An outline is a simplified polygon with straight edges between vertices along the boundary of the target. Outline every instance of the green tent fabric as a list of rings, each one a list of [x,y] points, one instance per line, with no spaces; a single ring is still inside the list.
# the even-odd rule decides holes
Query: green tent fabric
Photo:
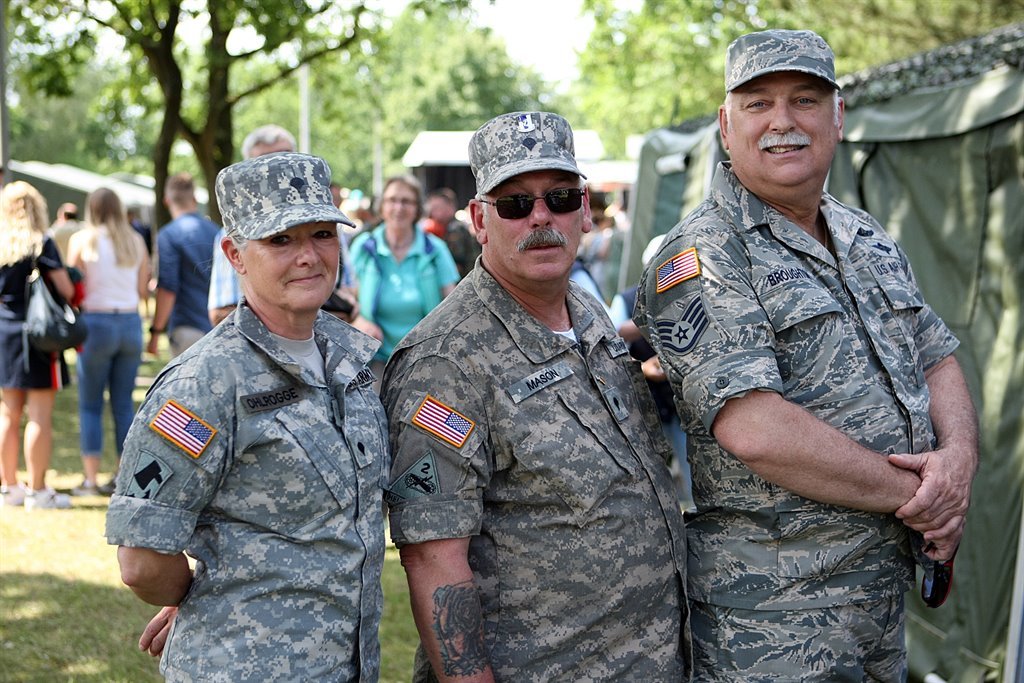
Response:
[[[953,594],[940,609],[928,609],[916,594],[908,595],[907,638],[911,679],[922,680],[930,674],[947,681],[1024,681],[1021,625],[1024,600],[1024,562],[1018,556],[1024,499],[1024,294],[1024,23],[858,76],[842,83],[846,109],[843,142],[839,145],[829,178],[828,191],[844,202],[867,209],[907,250],[925,296],[963,342],[958,353],[980,416],[981,462],[975,482],[965,536],[957,557]],[[665,195],[658,198],[657,216],[692,210],[695,191],[704,189],[705,175],[685,171],[676,177],[653,175],[676,194],[674,205]],[[642,154],[631,243],[641,244],[672,227],[647,221],[639,203],[653,174]],[[716,126],[707,125],[699,147],[685,150],[691,159],[712,158],[719,148]],[[632,259],[627,272],[639,273],[639,258]],[[665,133],[648,137],[648,141],[672,139]]]
[[[617,291],[637,282],[642,270],[641,255],[651,238],[667,233],[686,214],[702,201],[710,185],[716,163],[725,157],[717,134],[717,124],[703,120],[677,130],[660,129],[647,134],[641,149],[638,164],[638,177],[631,206],[631,230],[624,251]]]
[[[925,296],[963,342],[957,356],[965,370],[980,416],[982,462],[977,476],[965,536],[957,557],[954,594],[941,609],[929,609],[914,595],[908,602],[908,647],[912,672],[919,676],[934,672],[949,681],[998,680],[1006,657],[1024,483],[1024,365],[1021,303],[1024,287],[1024,72],[1006,66],[953,88],[920,93],[859,110],[851,109],[846,120],[846,142],[839,147],[828,189],[841,200],[867,209],[907,249]]]

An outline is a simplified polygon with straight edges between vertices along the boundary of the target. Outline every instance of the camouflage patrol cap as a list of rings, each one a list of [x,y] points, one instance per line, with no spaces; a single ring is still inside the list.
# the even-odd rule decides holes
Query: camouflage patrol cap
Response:
[[[772,73],[790,71],[801,72],[817,76],[835,88],[839,88],[835,79],[834,54],[826,42],[816,33],[806,30],[786,30],[777,29],[751,33],[740,37],[733,41],[728,48],[725,71],[725,85],[727,93],[754,79]]]
[[[533,171],[548,170],[564,170],[586,178],[576,164],[572,129],[564,118],[556,114],[545,112],[514,112],[500,115],[487,122],[474,133],[469,144],[470,165],[476,180],[478,194],[485,194],[504,181],[514,176]]]
[[[330,189],[331,172],[326,162],[321,158],[299,153],[281,152],[248,159],[222,169],[216,177],[216,193],[225,231],[228,235],[254,240],[270,237],[296,225],[314,222],[343,223],[350,226],[354,225],[349,218],[334,206]]]

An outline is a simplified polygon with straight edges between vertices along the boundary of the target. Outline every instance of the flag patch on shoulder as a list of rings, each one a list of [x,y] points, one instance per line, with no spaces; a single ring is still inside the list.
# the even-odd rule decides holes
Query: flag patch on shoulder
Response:
[[[412,417],[412,423],[442,439],[458,448],[463,446],[475,426],[475,422],[429,395],[427,395]]]
[[[661,293],[682,282],[695,277],[700,274],[700,267],[696,248],[694,247],[677,254],[665,262],[657,268],[656,292]]]
[[[199,457],[212,440],[217,430],[175,401],[169,399],[160,409],[149,425],[152,429],[173,443],[194,458]]]

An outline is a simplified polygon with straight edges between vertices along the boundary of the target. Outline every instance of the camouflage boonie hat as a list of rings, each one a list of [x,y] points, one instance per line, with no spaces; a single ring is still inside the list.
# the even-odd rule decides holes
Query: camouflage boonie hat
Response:
[[[545,112],[515,112],[501,115],[492,119],[479,128],[473,135],[469,144],[470,165],[476,181],[478,194],[485,194],[509,178],[527,172],[545,170],[564,170],[586,178],[575,162],[572,128],[564,118],[556,114]]]
[[[733,41],[728,48],[725,71],[725,86],[727,93],[758,77],[772,73],[788,71],[802,72],[819,77],[835,88],[839,88],[835,79],[834,54],[826,42],[814,32],[805,30],[784,30],[778,29],[753,33],[742,36]]]
[[[304,154],[283,152],[256,157],[234,164],[221,170],[216,177],[216,193],[225,231],[229,236],[239,236],[252,241],[272,236],[296,225],[314,222],[343,223],[350,226],[354,225],[349,218],[334,206],[330,189],[331,171],[324,159]]]

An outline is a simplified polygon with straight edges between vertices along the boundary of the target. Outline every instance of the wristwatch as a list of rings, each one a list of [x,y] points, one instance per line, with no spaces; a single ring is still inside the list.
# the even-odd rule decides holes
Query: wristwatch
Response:
[[[159,329],[152,325],[149,328],[149,332],[151,335],[158,334],[162,334],[167,330],[163,329]]]

